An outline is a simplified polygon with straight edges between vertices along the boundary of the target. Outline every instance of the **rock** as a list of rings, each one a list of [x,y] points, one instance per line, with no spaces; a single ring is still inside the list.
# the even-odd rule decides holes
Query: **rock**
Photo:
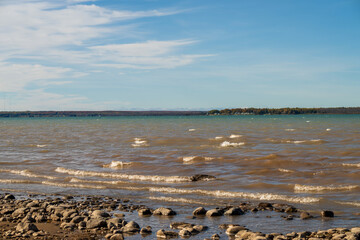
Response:
[[[153,215],[160,215],[167,216],[176,215],[176,212],[174,211],[170,208],[167,208],[161,207],[157,209],[153,212]]]
[[[96,229],[104,227],[107,227],[107,225],[106,221],[100,218],[101,219],[97,218],[99,219],[91,219],[86,222],[86,228],[89,229]]]
[[[211,240],[220,240],[220,236],[217,234],[215,234],[211,236]]]
[[[113,227],[114,228],[119,228],[124,226],[125,221],[120,218],[112,218],[106,221],[107,223],[107,228],[110,229]]]
[[[272,209],[273,208],[272,204],[268,203],[259,203],[258,206],[259,209]]]
[[[107,218],[111,216],[106,212],[101,210],[100,210],[96,210],[92,212],[91,217],[94,218]]]
[[[254,233],[247,230],[241,230],[237,232],[235,236],[235,239],[251,239],[255,237],[255,234]]]
[[[223,215],[223,212],[221,210],[217,209],[210,209],[212,210],[208,210],[206,213],[206,216],[210,217],[221,216]]]
[[[179,236],[185,238],[187,238],[191,236],[191,232],[186,229],[183,229],[179,231]]]
[[[144,235],[151,234],[152,233],[152,229],[151,226],[145,226],[147,227],[143,227],[140,231],[140,234]]]
[[[349,230],[353,233],[360,234],[360,227],[354,227],[356,228],[352,228]]]
[[[86,229],[86,222],[84,221],[80,221],[82,222],[79,222],[78,226],[79,230],[83,230]]]
[[[241,208],[235,207],[233,207],[229,209],[223,214],[226,215],[232,216],[239,215],[243,215],[244,213]]]
[[[193,212],[194,217],[195,216],[200,215],[205,215],[207,211],[206,209],[202,207],[200,207],[196,208]]]
[[[147,216],[152,215],[152,213],[150,209],[148,208],[141,208],[139,209],[138,210],[138,215],[141,216]]]
[[[81,216],[78,216],[74,217],[71,221],[71,223],[75,223],[76,224],[84,220],[85,218]]]
[[[170,228],[174,229],[178,229],[179,230],[183,229],[187,227],[193,227],[194,225],[189,223],[183,222],[174,222],[170,224]]]
[[[77,210],[73,209],[69,209],[71,210],[66,210],[62,212],[62,215],[64,219],[66,219],[71,218],[77,215],[78,214]]]
[[[226,234],[229,235],[236,235],[239,231],[246,230],[247,230],[245,227],[241,226],[232,226],[228,228],[227,227]]]
[[[122,234],[117,233],[117,234],[112,235],[110,238],[110,240],[124,240],[124,238]]]
[[[178,233],[176,232],[170,231],[166,231],[163,229],[161,229],[157,231],[156,236],[159,238],[166,238],[164,239],[171,238],[176,238],[178,237]]]
[[[286,208],[285,211],[287,213],[293,213],[297,212],[297,209],[291,206],[290,206]]]
[[[313,218],[314,217],[307,212],[301,212],[300,215],[300,219],[304,220]]]
[[[73,223],[69,223],[63,222],[60,226],[60,228],[65,229],[71,229],[71,230],[75,228],[77,226]]]
[[[206,226],[200,225],[196,225],[192,227],[194,228],[193,229],[199,232],[201,232],[206,230],[209,228]]]
[[[209,175],[200,174],[196,174],[196,175],[190,177],[190,180],[193,181],[197,181],[206,180],[204,181],[212,180],[216,179],[216,177]]]
[[[26,215],[26,212],[29,210],[26,208],[20,208],[16,209],[12,214],[12,217],[16,217],[15,218],[17,217]]]
[[[4,196],[4,200],[13,200],[16,198],[11,194],[7,194]]]
[[[125,225],[121,230],[125,233],[135,232],[139,232],[140,231],[140,227],[136,222],[132,221],[131,221]]]
[[[20,222],[16,227],[16,231],[22,232],[26,232],[31,230],[35,232],[39,231],[36,225],[32,223]]]
[[[334,212],[332,211],[326,210],[321,212],[321,216],[324,218],[333,218],[334,216]]]

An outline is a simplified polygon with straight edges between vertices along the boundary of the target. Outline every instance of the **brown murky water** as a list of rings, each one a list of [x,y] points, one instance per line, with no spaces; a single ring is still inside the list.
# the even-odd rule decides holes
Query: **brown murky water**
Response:
[[[241,116],[157,117],[66,118],[0,119],[0,188],[44,193],[89,194],[100,194],[112,196],[127,196],[142,202],[154,205],[171,205],[184,211],[200,205],[216,206],[245,201],[264,201],[289,203],[307,210],[330,209],[336,211],[338,218],[328,222],[317,221],[311,224],[314,229],[336,226],[351,226],[360,225],[360,217],[352,214],[360,212],[360,115],[299,115],[297,116]],[[296,222],[274,225],[258,224],[254,215],[245,224],[262,231],[309,228],[309,223]],[[215,176],[217,180],[199,181],[191,181],[191,175],[206,174]]]

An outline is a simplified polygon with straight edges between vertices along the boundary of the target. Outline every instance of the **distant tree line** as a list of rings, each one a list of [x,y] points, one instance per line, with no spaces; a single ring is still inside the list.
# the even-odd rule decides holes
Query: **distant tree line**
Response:
[[[342,107],[337,108],[238,108],[218,110],[212,110],[208,112],[208,115],[245,115],[249,114],[254,115],[263,115],[270,114],[268,115],[283,114],[360,114],[360,107],[352,107],[348,108]]]

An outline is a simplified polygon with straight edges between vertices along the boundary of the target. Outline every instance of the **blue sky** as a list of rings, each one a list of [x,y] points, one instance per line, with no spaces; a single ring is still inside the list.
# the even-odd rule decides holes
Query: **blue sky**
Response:
[[[29,0],[0,0],[0,110],[119,110],[204,109],[247,107],[348,107],[360,105],[360,0],[318,0],[314,1],[264,0],[229,0],[225,1],[205,0],[139,0],[117,1],[52,0],[47,1]]]

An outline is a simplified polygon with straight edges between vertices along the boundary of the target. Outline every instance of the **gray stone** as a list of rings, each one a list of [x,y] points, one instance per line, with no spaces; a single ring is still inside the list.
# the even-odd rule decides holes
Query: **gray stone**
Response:
[[[95,229],[105,227],[107,227],[107,225],[106,221],[100,218],[96,219],[91,219],[86,222],[86,228],[89,229]]]
[[[226,215],[232,216],[237,215],[243,215],[244,213],[241,208],[235,207],[233,207],[229,209],[223,214]]]
[[[71,221],[71,223],[75,223],[76,224],[84,220],[85,218],[81,216],[78,216],[74,217]]]
[[[300,214],[300,218],[303,220],[310,219],[314,217],[307,212],[301,212]]]
[[[245,227],[241,226],[232,226],[228,228],[227,227],[226,234],[229,235],[236,235],[239,231],[248,230]]]
[[[77,226],[73,223],[69,223],[63,222],[60,226],[60,228],[65,229],[71,229],[71,230],[75,228]]]
[[[200,225],[196,225],[192,227],[197,231],[200,232],[207,230],[209,228],[206,226]]]
[[[321,212],[321,216],[325,218],[333,218],[334,216],[334,212],[332,211],[326,210]]]
[[[138,215],[141,216],[147,216],[152,215],[152,213],[150,209],[148,208],[141,208],[139,209],[138,210]]]
[[[183,229],[179,231],[179,236],[182,237],[187,238],[185,237],[190,237],[192,235],[190,231],[186,229]]]
[[[144,235],[151,234],[152,233],[152,229],[151,226],[145,226],[147,227],[143,227],[140,231],[140,234]]]
[[[220,240],[220,236],[217,234],[215,234],[211,236],[211,240]]]
[[[4,196],[4,200],[13,200],[16,198],[11,194],[7,194]]]
[[[92,212],[91,217],[94,218],[102,218],[100,217],[105,218],[110,217],[110,216],[107,212],[100,210],[96,210]]]
[[[195,225],[189,223],[183,222],[173,222],[170,224],[170,228],[175,229],[176,229],[180,230],[185,228],[187,227],[191,227]]]
[[[19,208],[15,210],[12,214],[12,217],[17,217],[24,216],[28,210],[29,209],[22,207],[24,208]]]
[[[124,240],[124,239],[123,235],[118,233],[119,234],[115,234],[110,237],[110,240]]]
[[[123,220],[119,218],[112,218],[106,221],[107,222],[107,226],[109,229],[113,227],[114,228],[119,228],[124,226],[124,220]]]

